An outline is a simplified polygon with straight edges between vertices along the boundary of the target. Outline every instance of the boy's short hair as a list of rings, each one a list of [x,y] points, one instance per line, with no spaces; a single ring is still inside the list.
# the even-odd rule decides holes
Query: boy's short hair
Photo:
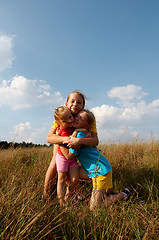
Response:
[[[90,110],[86,109],[82,110],[82,111],[86,112],[87,117],[87,121],[89,128],[91,128],[96,120],[95,121],[95,116],[94,115]]]

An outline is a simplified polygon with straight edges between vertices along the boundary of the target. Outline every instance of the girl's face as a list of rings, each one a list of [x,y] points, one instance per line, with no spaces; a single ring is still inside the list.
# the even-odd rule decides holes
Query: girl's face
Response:
[[[83,111],[84,106],[83,99],[81,96],[76,93],[71,93],[67,102],[66,101],[66,106],[70,109],[73,115],[74,115],[78,114],[82,109]]]
[[[70,110],[69,109],[66,111],[65,112],[63,115],[61,120],[60,121],[60,125],[65,128],[72,127],[74,122],[74,118],[73,115],[72,115]]]
[[[80,111],[76,117],[75,115],[75,120],[73,126],[75,128],[86,128],[86,130],[89,126],[88,125],[88,121],[87,117],[86,112],[82,111],[81,112]]]

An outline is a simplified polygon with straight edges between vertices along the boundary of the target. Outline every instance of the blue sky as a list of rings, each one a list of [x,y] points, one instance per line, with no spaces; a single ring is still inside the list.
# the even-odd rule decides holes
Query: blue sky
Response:
[[[146,0],[142,1],[136,0],[131,1],[123,0],[79,0],[28,0],[24,1],[18,0],[5,0],[0,3],[0,129],[0,140],[21,142],[46,143],[46,138],[54,119],[53,114],[54,108],[64,104],[69,93],[76,89],[83,91],[87,98],[86,107],[92,110],[96,116],[99,139],[103,141],[119,141],[150,140],[150,136],[157,140],[159,139],[159,127],[158,123],[159,115],[159,13],[159,0]]]

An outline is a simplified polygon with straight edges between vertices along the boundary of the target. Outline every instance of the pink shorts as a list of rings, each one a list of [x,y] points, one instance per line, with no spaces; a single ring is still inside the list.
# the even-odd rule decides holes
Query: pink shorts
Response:
[[[57,171],[62,172],[68,172],[68,169],[71,168],[78,168],[78,164],[77,163],[76,158],[74,158],[71,160],[66,159],[65,157],[57,153],[56,157],[56,161]]]

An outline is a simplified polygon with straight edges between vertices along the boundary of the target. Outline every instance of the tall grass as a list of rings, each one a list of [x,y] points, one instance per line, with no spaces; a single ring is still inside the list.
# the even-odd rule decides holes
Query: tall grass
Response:
[[[104,206],[99,209],[95,214],[89,211],[88,203],[91,192],[91,181],[81,181],[81,187],[87,198],[84,202],[78,203],[73,201],[68,213],[60,208],[56,196],[56,181],[53,187],[53,196],[51,201],[44,202],[42,198],[43,187],[45,174],[52,156],[52,148],[43,147],[27,149],[16,149],[0,150],[0,239],[62,239],[66,240],[77,239],[149,239],[158,239],[159,234],[158,201],[159,177],[159,146],[158,142],[144,143],[133,142],[135,143],[124,143],[100,146],[101,151],[109,160],[113,168],[113,177],[114,187],[116,191],[120,191],[126,184],[133,185],[137,192],[137,196],[131,199],[127,202],[121,202],[108,208]]]

